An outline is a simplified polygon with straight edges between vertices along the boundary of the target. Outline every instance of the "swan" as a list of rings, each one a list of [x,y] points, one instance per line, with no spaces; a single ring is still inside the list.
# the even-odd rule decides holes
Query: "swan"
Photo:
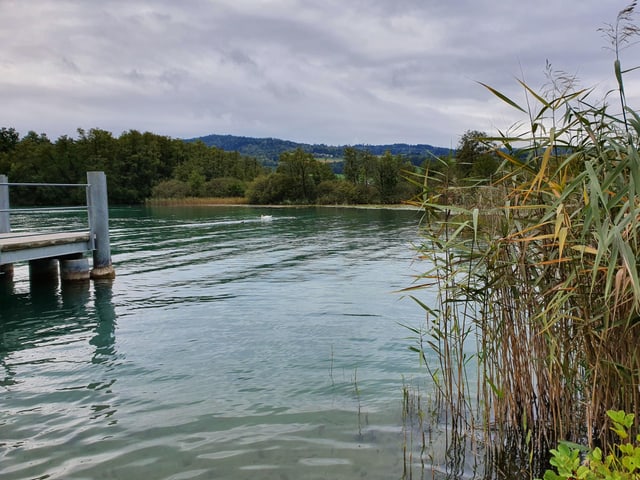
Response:
[[[272,221],[273,220],[273,216],[271,215],[261,215],[261,221],[264,222]]]

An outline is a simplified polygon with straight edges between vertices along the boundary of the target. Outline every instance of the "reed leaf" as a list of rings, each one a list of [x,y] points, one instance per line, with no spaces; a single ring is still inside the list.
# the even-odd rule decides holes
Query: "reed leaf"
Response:
[[[527,113],[527,110],[523,108],[506,96],[492,87],[482,82],[477,82],[481,85],[487,89],[496,96],[503,101],[511,106],[515,108],[523,113]]]

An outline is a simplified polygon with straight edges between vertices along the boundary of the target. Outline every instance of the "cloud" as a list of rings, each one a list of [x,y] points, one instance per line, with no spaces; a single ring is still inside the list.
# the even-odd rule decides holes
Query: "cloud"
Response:
[[[611,21],[626,2],[543,0],[529,4],[488,0],[444,2],[432,0],[324,0],[191,0],[185,3],[166,0],[104,0],[96,3],[77,0],[0,1],[0,125],[14,127],[23,133],[31,129],[55,136],[74,133],[77,128],[101,127],[118,134],[129,129],[147,130],[174,137],[187,137],[215,133],[273,137],[328,144],[402,142],[450,146],[468,129],[489,130],[506,127],[518,118],[477,82],[485,82],[513,97],[523,96],[515,78],[522,77],[535,88],[544,85],[547,59],[558,70],[577,75],[585,86],[596,86],[603,92],[616,86],[611,67],[613,59],[598,28]],[[638,98],[638,82],[630,77],[627,90],[632,99]]]

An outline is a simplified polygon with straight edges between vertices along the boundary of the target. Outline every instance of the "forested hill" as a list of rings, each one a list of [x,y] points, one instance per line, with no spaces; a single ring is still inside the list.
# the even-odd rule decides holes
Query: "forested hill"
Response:
[[[272,138],[260,138],[212,134],[204,136],[185,140],[191,142],[201,141],[208,146],[214,146],[226,151],[236,151],[243,155],[254,157],[266,164],[276,164],[281,153],[300,148],[307,152],[311,153],[316,157],[332,158],[338,160],[342,160],[344,149],[349,145],[333,146],[322,144],[307,144]],[[417,164],[429,156],[447,156],[451,151],[450,149],[423,144],[413,145],[396,143],[385,145],[350,145],[359,150],[367,150],[374,155],[382,155],[387,151],[394,155],[402,155]]]

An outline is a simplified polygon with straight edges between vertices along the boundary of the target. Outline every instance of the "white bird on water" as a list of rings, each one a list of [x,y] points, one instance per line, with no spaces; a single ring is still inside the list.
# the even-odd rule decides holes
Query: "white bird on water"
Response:
[[[271,215],[261,215],[261,221],[264,222],[268,222],[273,220],[273,216]]]

